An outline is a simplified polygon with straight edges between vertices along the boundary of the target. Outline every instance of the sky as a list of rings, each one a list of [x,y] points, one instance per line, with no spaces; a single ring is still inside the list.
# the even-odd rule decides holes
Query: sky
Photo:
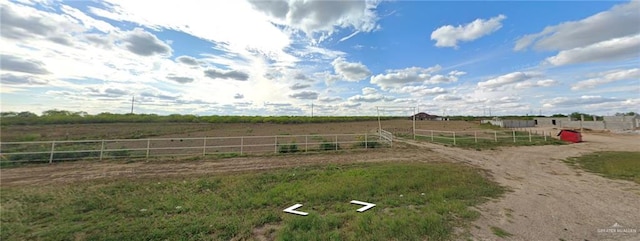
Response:
[[[439,115],[528,115],[581,112],[602,115],[612,115],[617,112],[640,112],[640,1],[388,1],[238,0],[230,1],[170,0],[156,1],[106,0],[102,1],[0,0],[0,79],[1,111],[30,111],[38,114],[53,109],[102,113],[130,113],[133,97],[134,113],[214,115],[312,115],[336,116],[373,115],[410,115],[414,110]]]

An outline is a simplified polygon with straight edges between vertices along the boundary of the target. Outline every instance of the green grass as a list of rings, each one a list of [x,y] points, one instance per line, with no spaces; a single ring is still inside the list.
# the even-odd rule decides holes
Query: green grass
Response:
[[[597,152],[574,158],[567,159],[566,162],[574,166],[588,170],[586,171],[597,173],[609,178],[628,180],[640,184],[640,152]]]
[[[511,237],[512,235],[512,234],[506,231],[501,228],[493,226],[490,227],[490,228],[493,234],[499,237],[504,238]]]
[[[304,167],[265,172],[164,179],[105,180],[62,185],[51,185],[20,187],[2,187],[0,239],[5,240],[210,240],[251,239],[253,230],[267,224],[278,227],[272,234],[276,240],[448,240],[453,238],[453,227],[466,227],[467,223],[480,215],[468,207],[502,195],[503,188],[485,178],[481,171],[460,164],[440,163],[377,163]],[[283,209],[297,203],[304,204],[298,210],[311,213],[306,217],[283,213]],[[377,206],[363,213],[354,211],[361,206],[350,204],[351,199],[375,203]]]
[[[446,136],[440,135],[434,135],[433,142],[431,136],[416,136],[416,140],[432,142],[449,146],[453,146],[462,148],[479,150],[492,149],[505,146],[528,146],[551,145],[562,145],[567,143],[560,140],[549,137],[545,140],[543,136],[536,135],[532,135],[530,142],[528,132],[516,132],[516,142],[514,142],[512,137],[503,137],[508,134],[502,133],[498,133],[497,141],[494,139],[477,138],[477,142],[473,135],[456,136],[456,140],[455,145],[451,134],[446,134]],[[509,136],[512,133],[508,133]]]

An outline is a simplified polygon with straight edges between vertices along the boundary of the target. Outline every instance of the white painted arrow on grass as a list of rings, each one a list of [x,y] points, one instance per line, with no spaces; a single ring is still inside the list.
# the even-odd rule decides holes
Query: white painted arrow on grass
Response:
[[[308,214],[308,213],[294,210],[304,205],[300,204],[296,204],[294,205],[289,207],[283,210],[283,211],[288,213],[300,215],[305,216],[309,215]]]
[[[359,212],[363,212],[367,210],[376,206],[376,204],[370,203],[355,200],[351,200],[353,201],[349,202],[353,204],[363,205],[365,206],[356,210]]]

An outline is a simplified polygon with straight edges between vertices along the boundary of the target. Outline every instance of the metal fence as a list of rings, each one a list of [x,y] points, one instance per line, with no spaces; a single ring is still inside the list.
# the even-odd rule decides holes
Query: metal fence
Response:
[[[463,144],[469,144],[485,142],[531,142],[548,141],[554,138],[551,132],[526,129],[498,130],[460,131],[451,131],[431,130],[415,129],[415,138],[419,138],[425,140],[429,140],[433,142],[450,143],[454,145]]]
[[[384,131],[382,135],[375,133],[349,134],[286,135],[266,136],[214,137],[128,139],[100,140],[74,140],[52,141],[16,142],[0,142],[0,163],[35,162],[49,162],[90,159],[136,158],[191,156],[264,154],[269,153],[286,153],[320,151],[363,148],[376,148],[386,146],[390,146],[393,138],[389,132]]]

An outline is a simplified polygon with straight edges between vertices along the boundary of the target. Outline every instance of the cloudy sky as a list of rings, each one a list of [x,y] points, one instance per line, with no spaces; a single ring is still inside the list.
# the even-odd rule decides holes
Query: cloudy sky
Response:
[[[86,111],[92,114],[103,112],[128,113],[134,96],[136,113],[219,115],[310,115],[312,102],[316,115],[375,115],[377,106],[418,107],[420,111],[441,115],[484,115],[491,111],[493,115],[585,112],[599,114],[634,111],[640,112],[640,1],[543,1],[488,2],[464,1],[325,1],[265,0],[205,1],[196,0],[162,1],[107,0],[103,1],[0,0],[1,52],[1,111],[31,111],[37,113],[51,109]]]

